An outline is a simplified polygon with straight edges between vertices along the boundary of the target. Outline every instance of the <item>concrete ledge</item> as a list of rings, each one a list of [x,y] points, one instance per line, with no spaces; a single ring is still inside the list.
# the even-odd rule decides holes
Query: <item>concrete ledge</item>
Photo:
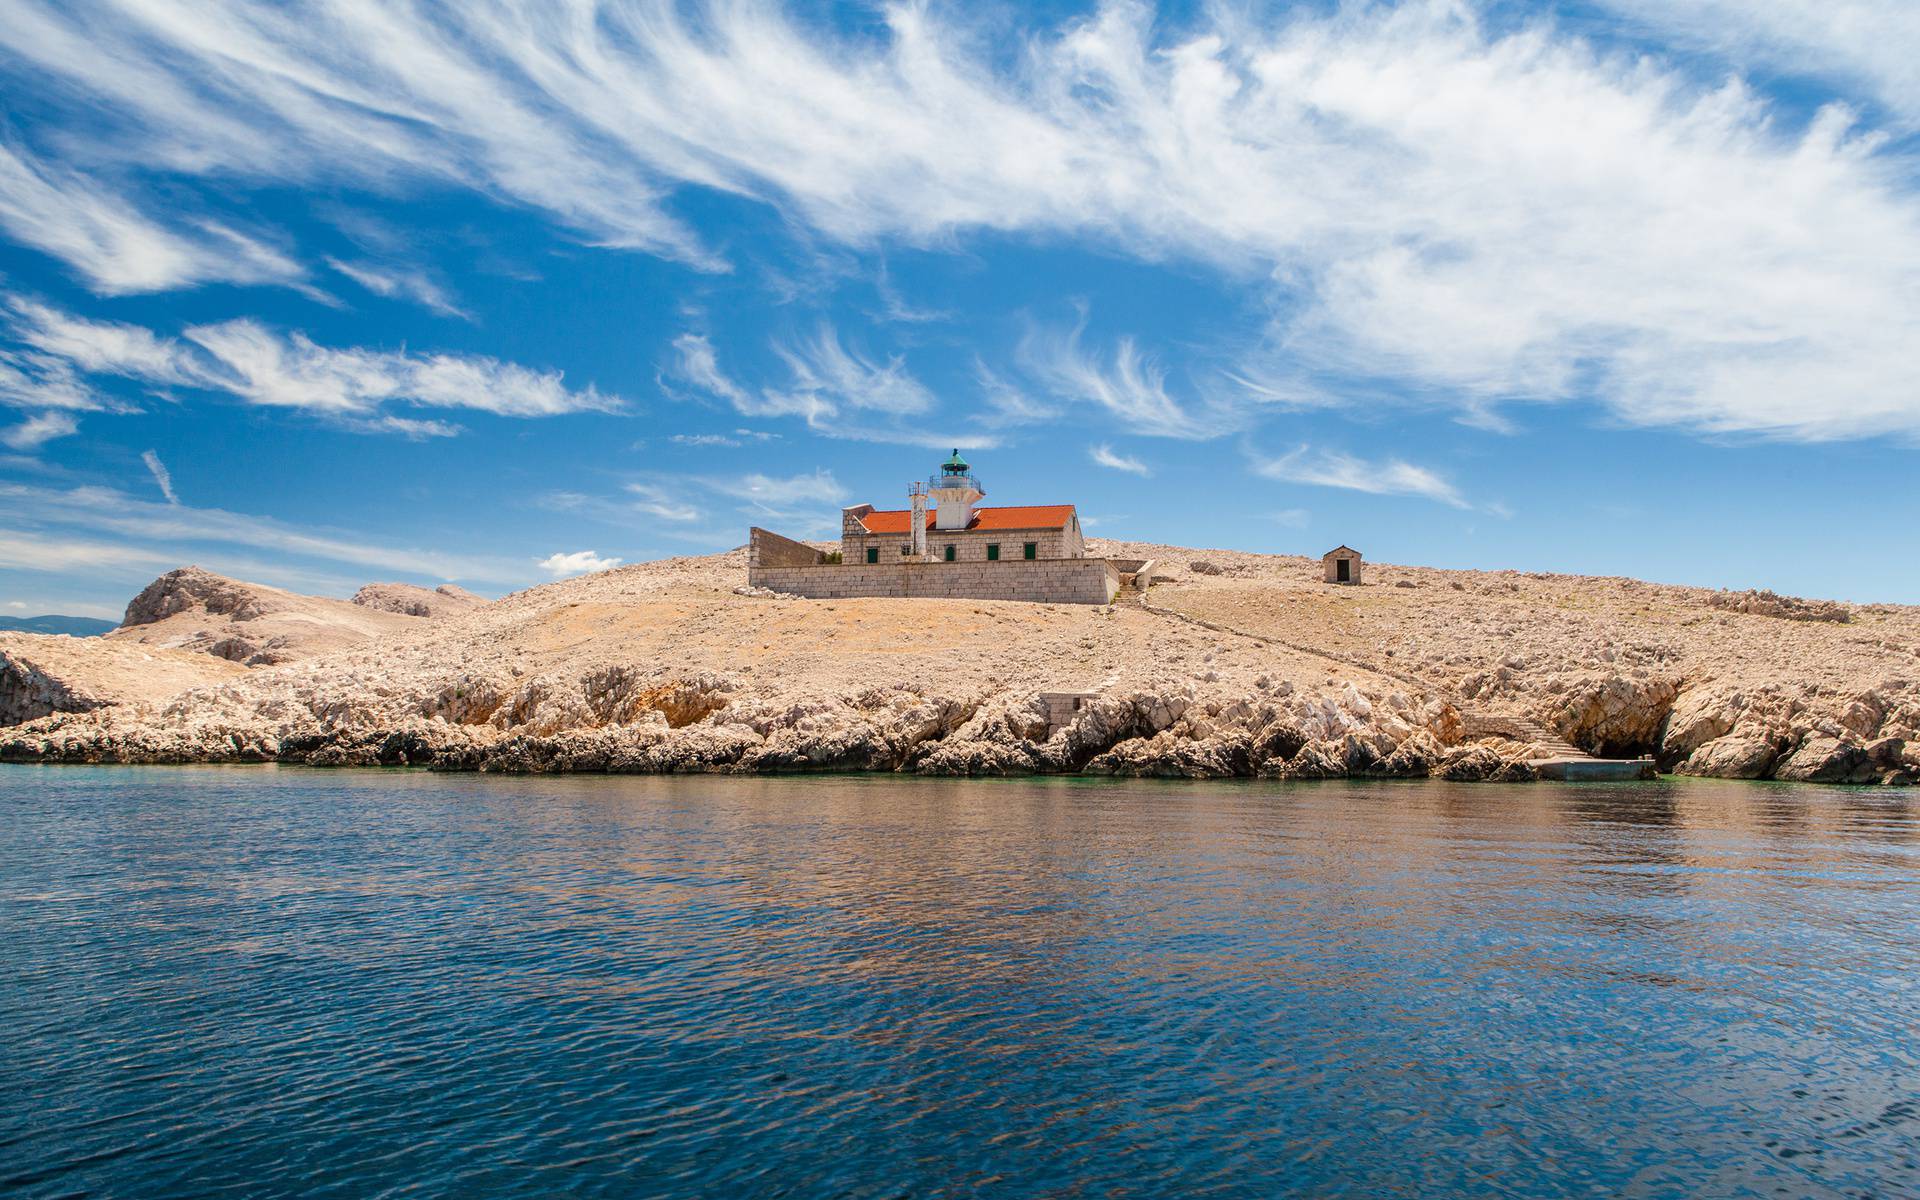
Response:
[[[1531,764],[1541,779],[1571,782],[1649,780],[1657,778],[1657,769],[1653,759],[1611,760],[1584,758],[1562,758],[1537,761]]]

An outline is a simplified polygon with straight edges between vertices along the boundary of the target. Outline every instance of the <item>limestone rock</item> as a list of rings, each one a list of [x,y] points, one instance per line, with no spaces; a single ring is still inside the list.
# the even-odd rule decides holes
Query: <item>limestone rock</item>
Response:
[[[1687,759],[1696,749],[1730,732],[1745,706],[1744,698],[1737,693],[1730,695],[1708,688],[1697,688],[1681,694],[1672,707],[1660,740],[1659,760],[1669,765]]]
[[[376,583],[363,586],[351,599],[352,604],[394,613],[430,619],[436,619],[459,615],[487,603],[485,598],[452,584],[443,584],[431,589],[403,583]]]
[[[1569,686],[1544,715],[1545,723],[1573,744],[1600,757],[1632,757],[1656,748],[1679,691],[1673,680],[1657,677],[1636,677],[1617,674],[1594,678]]]
[[[1741,734],[1732,734],[1718,737],[1695,748],[1675,769],[1677,774],[1732,779],[1764,779],[1779,756],[1779,747],[1771,739]]]
[[[1865,747],[1854,741],[1825,735],[1816,735],[1806,739],[1802,745],[1775,768],[1775,778],[1787,781],[1836,783],[1873,781],[1876,777],[1874,765]]]

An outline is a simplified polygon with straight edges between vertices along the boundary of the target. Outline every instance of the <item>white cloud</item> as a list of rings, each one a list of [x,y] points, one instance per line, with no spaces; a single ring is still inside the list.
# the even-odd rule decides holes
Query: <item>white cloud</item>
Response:
[[[36,355],[12,355],[0,350],[0,402],[18,408],[46,408],[70,411],[102,411],[114,406],[78,379],[68,365]]]
[[[1816,440],[1920,429],[1920,395],[1910,385],[1910,346],[1920,342],[1920,232],[1910,160],[1833,108],[1804,125],[1737,82],[1708,86],[1652,55],[1607,53],[1547,23],[1482,22],[1472,0],[1277,8],[1271,16],[1211,6],[1184,24],[1119,1],[1023,40],[1017,54],[994,56],[1004,41],[918,5],[886,9],[884,34],[842,37],[759,4],[397,8],[357,3],[313,13],[227,0],[125,14],[94,6],[20,0],[9,8],[8,86],[90,99],[62,136],[75,157],[181,175],[280,184],[454,182],[541,209],[597,241],[719,265],[661,202],[686,184],[767,201],[807,231],[844,244],[948,246],[972,231],[1078,237],[1138,258],[1201,261],[1270,291],[1271,338],[1321,379],[1364,373],[1440,396],[1482,415],[1501,402],[1595,399],[1632,423]],[[1688,26],[1816,52],[1901,106],[1914,68],[1908,6],[1888,0],[1681,0]],[[29,168],[9,176],[7,220],[15,236],[113,271],[124,214],[91,215],[92,185]],[[1171,401],[1151,363],[1128,342],[1067,367],[1063,393],[1110,406],[1133,431],[1198,437],[1218,421]],[[854,395],[797,346],[819,385],[750,395],[754,414],[823,418]],[[135,282],[193,275],[147,253],[144,234],[122,269]]]
[[[147,548],[75,537],[0,532],[0,567],[47,572],[61,572],[95,569],[165,569],[178,564],[173,558]]]
[[[45,403],[48,390],[67,387],[74,407],[106,406],[72,377],[77,373],[112,375],[157,385],[181,385],[227,393],[254,405],[296,409],[330,417],[353,429],[414,437],[451,436],[459,428],[442,421],[397,416],[382,410],[389,404],[482,411],[501,416],[533,418],[588,412],[618,413],[626,408],[623,400],[593,388],[569,389],[559,371],[539,371],[484,356],[322,347],[299,332],[284,334],[246,318],[187,328],[184,342],[161,337],[142,327],[74,317],[17,297],[8,302],[10,326],[16,338],[34,350],[36,379],[0,360],[0,400],[19,390],[22,402]]]
[[[1757,64],[1795,74],[1820,76],[1861,91],[1911,125],[1920,121],[1920,9],[1908,0],[1602,0],[1605,5],[1680,43],[1717,52],[1743,65]]]
[[[772,349],[788,368],[789,378],[779,385],[757,390],[742,384],[721,367],[716,351],[706,335],[686,333],[673,341],[674,357],[662,376],[690,384],[743,415],[753,417],[799,416],[819,436],[927,447],[954,445],[972,449],[994,444],[993,437],[928,428],[924,420],[936,405],[932,393],[909,372],[902,357],[894,356],[882,362],[847,349],[832,326],[822,324],[812,337],[775,343]],[[749,433],[756,438],[779,436]]]
[[[697,521],[704,515],[702,510],[684,502],[684,493],[660,485],[636,482],[626,485],[626,491],[635,497],[631,506],[639,513],[669,522],[682,523]]]
[[[1310,523],[1310,510],[1299,508],[1289,508],[1267,513],[1267,519],[1284,526],[1297,529],[1304,528]]]
[[[158,384],[196,384],[204,378],[179,343],[138,325],[79,318],[17,295],[6,300],[9,324],[15,336],[24,344],[81,372],[118,375]]]
[[[1359,491],[1372,494],[1420,496],[1459,508],[1470,507],[1453,485],[1433,471],[1398,459],[1368,461],[1338,451],[1318,450],[1304,445],[1282,456],[1256,460],[1253,466],[1255,473],[1274,480]]]
[[[0,142],[0,227],[17,240],[69,263],[96,292],[110,295],[156,291],[213,282],[284,283],[299,281],[303,273],[296,263],[260,241],[208,219],[189,229],[167,228],[149,218],[95,179],[42,164],[19,148]]]
[[[442,315],[471,319],[470,315],[456,305],[446,290],[427,273],[416,268],[387,266],[364,262],[352,263],[329,256],[325,260],[332,269],[380,297],[410,299]]]
[[[828,470],[818,469],[813,472],[785,477],[775,477],[760,473],[749,473],[735,480],[707,481],[714,490],[743,496],[754,509],[772,515],[783,515],[809,505],[842,505],[849,495]]]
[[[1085,322],[1069,331],[1030,330],[1020,345],[1019,356],[1024,366],[1059,398],[1098,405],[1130,432],[1148,436],[1201,440],[1229,432],[1243,425],[1242,416],[1216,407],[1185,408],[1167,394],[1163,370],[1128,337],[1119,338],[1109,365],[1101,357],[1082,351],[1080,341]]]
[[[168,503],[177,507],[180,503],[174,489],[171,475],[155,450],[150,449],[142,453],[142,459],[153,478],[156,485]]]
[[[301,558],[319,559],[413,577],[426,573],[443,580],[516,583],[527,578],[523,566],[509,560],[449,554],[429,549],[391,546],[351,534],[301,529],[271,519],[222,510],[140,500],[114,489],[85,487],[63,490],[0,482],[0,508],[40,528],[42,536],[94,538],[104,533],[140,540],[141,561],[167,561],[176,565],[192,556],[191,547],[209,544],[241,546]]]
[[[736,438],[719,434],[675,434],[670,436],[669,441],[675,444],[694,448],[713,447],[739,447],[742,443]]]
[[[568,553],[555,553],[539,561],[539,567],[556,579],[609,570],[619,565],[622,560],[616,557],[602,557],[589,549]]]
[[[1114,452],[1109,444],[1099,444],[1089,448],[1089,458],[1097,465],[1111,469],[1147,477],[1152,474],[1151,469],[1138,458],[1122,455]]]
[[[76,420],[66,412],[50,411],[27,418],[23,423],[0,432],[0,441],[15,450],[26,451],[36,450],[50,440],[73,435],[79,429]]]
[[[775,352],[785,361],[793,377],[780,403],[806,413],[810,421],[833,416],[844,407],[874,411],[893,417],[919,416],[936,407],[931,393],[907,371],[903,359],[896,355],[881,363],[845,349],[833,327],[822,324],[812,337],[774,346]]]

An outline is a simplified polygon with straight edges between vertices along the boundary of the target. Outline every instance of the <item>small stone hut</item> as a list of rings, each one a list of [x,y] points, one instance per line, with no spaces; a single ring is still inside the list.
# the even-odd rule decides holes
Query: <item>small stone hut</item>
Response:
[[[1326,583],[1357,584],[1362,583],[1362,555],[1357,551],[1343,544],[1328,552],[1323,557],[1324,579]]]

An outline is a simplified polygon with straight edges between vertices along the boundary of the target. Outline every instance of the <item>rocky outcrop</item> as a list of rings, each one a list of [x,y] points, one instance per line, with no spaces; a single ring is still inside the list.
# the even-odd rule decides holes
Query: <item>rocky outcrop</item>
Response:
[[[194,566],[187,566],[166,573],[149,584],[127,605],[121,629],[154,624],[179,614],[194,612],[241,621],[256,619],[273,607],[268,589],[219,576]]]
[[[1539,714],[1546,724],[1572,744],[1598,757],[1629,758],[1653,752],[1659,745],[1679,691],[1676,681],[1655,676],[1610,674],[1574,683]]]
[[[309,596],[229,578],[190,566],[171,571],[152,582],[129,603],[122,625],[105,635],[108,639],[209,655],[251,667],[274,666],[298,661],[403,631],[420,618],[379,606]],[[474,607],[457,588],[447,597],[413,588],[422,595],[435,596],[450,610]],[[404,585],[374,585],[386,589]]]
[[[351,599],[351,603],[364,607],[405,615],[430,619],[438,619],[462,614],[487,603],[485,598],[452,584],[443,584],[431,589],[403,583],[376,583],[363,586]]]
[[[1846,605],[1829,601],[1811,600],[1779,595],[1767,589],[1736,592],[1715,592],[1706,600],[1711,607],[1743,613],[1799,621],[1816,621],[1846,623],[1852,621],[1852,609]]]
[[[1808,738],[1774,769],[1774,778],[1787,781],[1834,783],[1871,783],[1876,777],[1876,769],[1864,746],[1849,738],[1816,735]]]
[[[1729,735],[1718,737],[1695,748],[1674,768],[1677,774],[1747,780],[1767,778],[1780,755],[1780,746],[1768,738],[1743,735]]]

